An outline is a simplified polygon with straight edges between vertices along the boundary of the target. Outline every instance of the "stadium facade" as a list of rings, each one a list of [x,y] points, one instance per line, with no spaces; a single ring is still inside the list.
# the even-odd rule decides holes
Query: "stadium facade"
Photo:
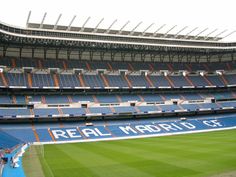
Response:
[[[236,122],[234,115],[236,108],[236,94],[235,90],[236,84],[236,42],[221,42],[222,38],[218,36],[213,37],[187,34],[189,35],[169,34],[171,29],[164,34],[143,32],[106,29],[92,28],[54,25],[44,24],[28,23],[26,28],[21,28],[2,23],[0,23],[0,93],[1,148],[10,150],[19,148],[19,144],[36,143],[53,143],[91,141],[97,140],[155,136],[174,134],[235,128]]]

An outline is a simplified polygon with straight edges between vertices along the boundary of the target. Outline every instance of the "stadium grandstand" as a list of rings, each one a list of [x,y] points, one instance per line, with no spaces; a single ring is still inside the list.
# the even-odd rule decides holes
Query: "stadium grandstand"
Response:
[[[235,113],[236,109],[236,42],[222,42],[223,37],[219,35],[213,36],[192,35],[191,31],[186,35],[171,33],[172,27],[166,33],[136,32],[135,30],[139,24],[129,32],[124,30],[125,25],[119,30],[112,30],[112,25],[107,29],[99,28],[100,21],[95,28],[86,28],[86,21],[82,27],[72,26],[73,18],[69,26],[61,26],[57,24],[44,24],[44,20],[40,23],[29,23],[30,14],[25,28],[17,27],[0,22],[0,141],[1,169],[3,177],[24,176],[23,168],[11,168],[21,166],[21,157],[25,150],[34,144],[50,144],[136,138],[210,131],[215,130],[232,129],[236,127]]]

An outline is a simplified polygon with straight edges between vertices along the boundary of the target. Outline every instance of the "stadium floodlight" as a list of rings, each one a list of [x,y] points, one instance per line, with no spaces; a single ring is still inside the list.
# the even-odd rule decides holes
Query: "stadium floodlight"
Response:
[[[205,40],[209,38],[209,36],[218,30],[219,29],[214,29],[214,30],[207,34],[204,39],[205,39]]]
[[[175,38],[183,31],[187,28],[189,27],[187,26],[184,27],[177,32],[174,37]]]
[[[26,23],[26,27],[28,27],[29,22],[31,15],[31,11],[29,11]]]
[[[142,21],[140,22],[133,28],[129,34],[129,35],[133,35],[135,30],[143,23]]]
[[[71,26],[74,21],[76,17],[76,15],[74,15],[74,16],[69,24],[67,28],[67,30],[70,30],[71,28]]]
[[[154,24],[153,22],[152,24],[151,24],[142,32],[142,36],[144,36],[145,35],[147,30],[151,28]]]
[[[153,34],[153,36],[156,36],[159,31],[167,25],[165,24],[164,24],[156,30]]]
[[[54,28],[52,29],[56,30],[58,24],[60,19],[61,19],[62,14],[59,14],[59,15],[54,25]]]
[[[103,21],[104,19],[103,17],[98,23],[95,28],[94,27],[93,33],[96,33],[99,26]]]
[[[170,32],[176,27],[178,26],[176,25],[175,25],[169,29],[164,35],[163,37],[166,37],[169,33]]]
[[[198,27],[195,27],[195,28],[186,34],[184,38],[187,39],[191,33],[192,33],[198,29]]]
[[[87,24],[87,23],[91,18],[92,17],[88,17],[82,26],[80,30],[80,32],[83,32],[86,24]]]
[[[47,15],[47,12],[45,12],[41,22],[40,24],[40,28],[44,27],[43,26],[44,21]]]
[[[205,29],[199,32],[194,38],[195,39],[199,38],[201,34],[208,30],[208,28],[205,28]]]
[[[114,20],[110,26],[108,28],[105,33],[109,33],[111,28],[117,21],[117,20],[118,19]]]
[[[119,34],[121,34],[123,29],[131,22],[129,21],[127,21],[120,29],[118,33]]]
[[[236,32],[236,31],[233,31],[223,37],[221,38],[223,39],[230,36],[231,35]]]
[[[214,40],[218,39],[216,38],[218,37],[229,30],[226,29],[216,35],[214,36]]]

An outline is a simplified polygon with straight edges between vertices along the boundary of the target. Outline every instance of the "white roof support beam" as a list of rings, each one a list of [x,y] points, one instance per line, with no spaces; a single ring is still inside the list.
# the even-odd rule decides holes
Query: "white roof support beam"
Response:
[[[199,32],[194,38],[195,39],[199,38],[201,34],[208,30],[208,28],[205,28],[205,29]]]
[[[80,32],[83,32],[85,27],[85,26],[91,18],[92,17],[88,17],[82,26],[80,30]]]
[[[110,26],[108,28],[105,33],[109,33],[111,28],[112,28],[112,26],[117,22],[117,18],[116,20],[114,20]]]
[[[153,22],[152,24],[147,27],[142,33],[142,37],[143,36],[147,33],[145,32],[150,29],[154,24]]]
[[[102,18],[98,23],[95,28],[94,27],[93,33],[96,33],[100,24],[103,22],[104,18]]]
[[[236,30],[234,31],[233,31],[221,38],[223,39],[228,37],[236,32]]]
[[[26,27],[28,27],[29,22],[31,15],[31,11],[29,11],[26,23]]]
[[[154,24],[153,22],[152,24],[151,24],[142,32],[142,36],[144,36],[145,35],[147,30],[151,28]]]
[[[189,27],[187,26],[184,27],[177,32],[174,37],[175,38],[183,31],[187,28]]]
[[[43,26],[44,21],[47,15],[47,12],[45,12],[41,22],[40,24],[40,28],[44,27]]]
[[[67,28],[68,32],[71,28],[71,26],[74,21],[76,17],[76,15],[74,15],[72,19]]]
[[[164,24],[156,30],[153,34],[153,36],[156,36],[159,31],[167,25],[165,24]]]
[[[142,21],[140,22],[133,28],[129,34],[129,35],[133,35],[135,30],[142,24]]]
[[[120,29],[118,33],[119,34],[121,34],[123,30],[130,22],[131,21],[127,21]]]
[[[57,28],[57,26],[61,18],[62,14],[59,14],[59,15],[54,25],[54,28],[52,29],[56,30]]]
[[[214,30],[207,34],[204,39],[205,39],[205,40],[209,38],[209,36],[218,30],[219,29],[214,29]]]
[[[195,28],[191,30],[191,31],[186,34],[184,38],[187,39],[191,33],[192,33],[198,29],[198,27],[195,27]]]
[[[170,32],[175,28],[178,26],[176,25],[175,25],[169,29],[164,35],[163,37],[166,37],[169,33]]]
[[[218,37],[229,30],[226,29],[216,35],[214,36],[214,40],[218,39],[216,38]]]

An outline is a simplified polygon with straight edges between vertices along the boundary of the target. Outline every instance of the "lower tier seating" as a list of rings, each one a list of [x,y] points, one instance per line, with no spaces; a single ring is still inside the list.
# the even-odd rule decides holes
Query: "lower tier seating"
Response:
[[[1,138],[0,141],[0,146],[5,147],[13,146],[17,143],[8,136],[13,137],[19,141],[26,142],[46,142],[55,143],[63,141],[67,142],[72,141],[88,141],[98,139],[114,139],[136,137],[161,136],[173,134],[191,133],[198,132],[206,132],[215,130],[226,129],[231,129],[235,128],[236,124],[235,114],[228,115],[224,115],[224,114],[217,117],[209,116],[198,116],[192,117],[188,116],[184,121],[178,118],[172,119],[167,118],[163,120],[164,119],[140,119],[138,122],[137,119],[133,120],[113,121],[101,121],[97,122],[93,121],[91,122],[93,126],[87,126],[78,122],[74,123],[65,123],[57,124],[59,123],[35,124],[33,128],[30,124],[26,125],[11,125],[15,128],[7,128],[7,126],[1,126],[2,130],[0,133]]]
[[[236,98],[236,92],[232,91],[228,92],[224,92],[204,93],[168,93],[154,94],[156,93],[150,94],[121,94],[117,95],[109,94],[103,95],[105,94],[91,95],[26,95],[28,96],[22,95],[0,95],[0,105],[3,104],[24,104],[32,103],[55,104],[66,104],[82,102],[108,103],[116,103],[136,101],[141,102],[162,102],[168,100],[176,99],[185,100],[203,100],[208,98],[217,99],[232,99]]]

